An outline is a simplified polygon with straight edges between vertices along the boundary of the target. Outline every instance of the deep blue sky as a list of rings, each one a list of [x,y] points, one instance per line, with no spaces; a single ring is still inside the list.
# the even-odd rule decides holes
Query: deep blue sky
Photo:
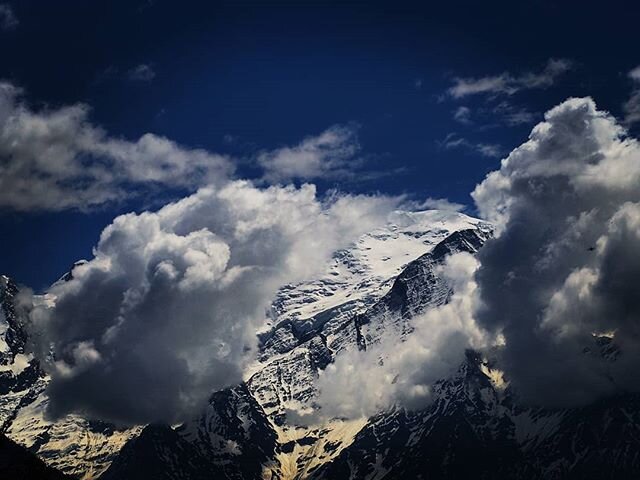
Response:
[[[499,145],[506,151],[521,143],[544,111],[569,96],[593,95],[599,106],[621,117],[621,106],[632,90],[627,72],[640,63],[638,48],[639,3],[635,2],[588,2],[580,1],[488,2],[468,1],[426,2],[421,6],[400,2],[288,2],[54,1],[8,1],[20,24],[0,33],[0,77],[24,88],[29,103],[50,108],[84,101],[92,107],[91,120],[115,136],[134,139],[149,131],[186,145],[237,156],[296,143],[335,124],[357,123],[367,168],[378,172],[402,169],[400,173],[348,184],[324,182],[320,188],[336,187],[357,192],[408,193],[416,198],[443,197],[469,205],[472,187],[497,166],[500,158],[483,156],[473,148],[443,148],[441,141],[452,132],[472,143]],[[0,270],[39,290],[57,278],[76,258],[88,258],[102,228],[118,213],[142,208],[141,204],[127,203],[95,212],[32,213],[0,212]],[[539,72],[551,57],[571,60],[574,68],[545,89],[524,90],[504,98],[513,107],[534,113],[531,121],[515,126],[505,125],[496,114],[486,113],[475,117],[472,126],[459,123],[451,113],[462,105],[477,113],[497,104],[484,94],[458,100],[445,96],[455,77],[478,77],[508,73]],[[156,75],[149,81],[129,81],[124,73],[142,63],[150,66]],[[240,167],[240,177],[254,174],[250,165]]]

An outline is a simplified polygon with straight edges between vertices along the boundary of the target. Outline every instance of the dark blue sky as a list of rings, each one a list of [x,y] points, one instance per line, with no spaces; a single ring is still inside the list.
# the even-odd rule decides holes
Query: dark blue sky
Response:
[[[362,181],[319,181],[321,189],[337,187],[352,192],[408,193],[415,198],[438,197],[470,205],[469,191],[499,163],[499,156],[482,155],[481,144],[506,152],[522,142],[544,111],[570,96],[592,95],[600,107],[620,117],[632,87],[627,73],[640,63],[638,48],[639,3],[635,2],[587,2],[581,1],[487,2],[469,1],[423,2],[421,6],[400,2],[298,2],[44,1],[19,0],[8,3],[19,23],[0,31],[0,78],[22,87],[31,106],[53,108],[82,102],[91,106],[90,120],[113,136],[134,139],[149,131],[183,144],[237,157],[249,157],[257,151],[295,144],[336,124],[356,124],[365,164]],[[105,207],[91,213],[0,211],[0,270],[39,290],[64,273],[75,259],[89,256],[102,228],[117,214],[147,206],[139,201]],[[509,94],[478,94],[456,99],[446,93],[457,77],[474,79],[506,73],[511,79],[542,71],[551,58],[571,61],[571,68],[544,88],[520,88]],[[135,81],[128,72],[146,64],[154,77]],[[239,164],[239,177],[255,177],[255,166],[247,162]],[[506,121],[509,113],[527,112],[515,126]],[[453,118],[459,107],[469,108],[468,121]],[[446,137],[465,141],[445,147]],[[366,176],[366,171],[387,174]]]

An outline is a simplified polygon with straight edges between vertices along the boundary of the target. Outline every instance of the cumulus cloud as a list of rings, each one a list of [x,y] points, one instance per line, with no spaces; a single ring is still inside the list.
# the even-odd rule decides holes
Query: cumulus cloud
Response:
[[[352,177],[354,169],[359,168],[361,161],[356,156],[360,149],[356,133],[355,127],[335,125],[316,136],[308,137],[294,147],[285,147],[262,153],[258,156],[258,162],[264,170],[264,180],[271,183],[285,183],[294,180],[309,180],[321,178],[329,178]]]
[[[476,275],[481,302],[476,317],[480,325],[494,335],[503,334],[506,342],[500,355],[500,363],[515,392],[525,401],[548,406],[570,406],[587,404],[602,396],[640,389],[640,302],[634,293],[640,273],[640,146],[636,140],[625,136],[625,132],[608,113],[597,110],[593,100],[573,98],[547,112],[544,122],[534,128],[528,141],[513,151],[472,193],[481,214],[496,224],[498,236],[486,244],[479,254],[480,266]]]
[[[0,4],[0,29],[5,30],[11,30],[15,28],[20,24],[11,6],[7,4]]]
[[[491,342],[473,318],[476,299],[476,286],[473,275],[479,264],[469,253],[459,253],[450,257],[435,270],[453,290],[450,300],[447,304],[430,310],[412,319],[413,332],[403,337],[388,334],[382,338],[381,342],[362,351],[355,348],[341,353],[320,375],[317,382],[319,392],[316,402],[320,408],[312,417],[328,418],[341,417],[352,418],[367,417],[396,404],[410,409],[423,407],[431,401],[433,383],[452,374],[460,365],[467,349],[482,349]]]
[[[127,198],[138,188],[165,187],[194,189],[199,186],[226,180],[233,170],[233,165],[228,158],[198,149],[185,148],[166,138],[148,133],[134,141],[112,137],[88,120],[89,107],[80,104],[53,109],[33,110],[22,100],[20,89],[9,83],[0,83],[0,207],[26,211],[39,210],[87,209]]]
[[[625,114],[625,123],[629,125],[640,121],[640,65],[629,72],[628,77],[633,81],[633,89],[630,98],[625,103],[623,107]]]
[[[156,211],[119,216],[103,231],[91,260],[74,268],[71,280],[56,283],[47,293],[55,301],[34,307],[30,315],[38,343],[35,348],[51,376],[49,414],[55,417],[71,412],[127,424],[161,421],[172,423],[187,418],[213,391],[242,381],[242,371],[256,344],[255,330],[263,324],[271,300],[279,286],[307,278],[323,268],[331,253],[370,229],[385,223],[387,214],[397,207],[400,198],[337,195],[318,200],[314,186],[258,188],[245,181],[234,181],[220,187],[205,187],[192,195]]]
[[[148,64],[140,64],[127,71],[127,79],[134,81],[149,82],[155,78],[156,74],[152,67]]]
[[[468,78],[456,77],[453,80],[453,85],[446,91],[450,96],[457,99],[469,96],[481,94],[498,95],[512,95],[523,90],[533,89],[546,88],[554,84],[558,77],[567,72],[572,68],[572,62],[566,59],[550,59],[542,70],[538,72],[527,72],[520,75],[515,75],[508,72],[504,72],[498,75],[481,77],[472,77]]]

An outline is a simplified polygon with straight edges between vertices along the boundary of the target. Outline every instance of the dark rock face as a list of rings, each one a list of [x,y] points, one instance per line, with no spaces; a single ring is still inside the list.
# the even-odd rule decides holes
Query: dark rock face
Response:
[[[0,478],[10,480],[62,480],[71,478],[49,467],[41,460],[24,448],[11,441],[5,436],[0,433]]]
[[[9,277],[2,277],[0,287],[0,302],[6,323],[6,327],[4,339],[9,348],[9,350],[13,355],[24,352],[27,339],[27,335],[23,328],[19,323],[16,314],[16,309],[14,300],[18,293],[18,289],[15,283]]]
[[[560,410],[526,409],[515,405],[510,391],[497,389],[482,369],[482,360],[470,351],[468,357],[455,376],[436,384],[437,399],[426,409],[416,412],[399,409],[377,415],[357,436],[354,442],[333,461],[314,472],[313,479],[354,478],[378,478],[386,480],[411,478],[438,479],[477,478],[482,479],[625,479],[638,478],[640,468],[640,396],[626,396],[607,400],[584,408]]]
[[[33,385],[41,373],[38,362],[34,360],[26,360],[25,354],[28,335],[16,312],[15,299],[18,293],[18,288],[10,278],[2,276],[0,280],[0,332],[0,366],[6,367],[0,371],[0,396],[13,392],[18,392],[26,390]],[[25,365],[18,368],[16,362],[25,362]],[[17,356],[23,357],[17,359]]]
[[[203,456],[212,460],[223,471],[227,478],[261,478],[262,465],[272,460],[277,448],[277,436],[262,408],[251,395],[245,383],[233,388],[214,393],[207,408],[200,417],[179,427],[176,433],[196,447]]]
[[[129,441],[109,468],[100,478],[110,480],[139,479],[143,480],[182,479],[194,480],[215,478],[228,479],[240,479],[261,478],[263,465],[273,459],[277,446],[275,433],[261,408],[249,393],[243,384],[237,387],[214,393],[208,406],[201,416],[174,430],[168,426],[156,425],[147,426],[138,437]]]
[[[28,339],[28,334],[16,309],[16,298],[18,294],[18,288],[12,280],[5,276],[0,276],[0,432],[5,433],[20,408],[32,402],[40,392],[38,380],[44,375],[37,360],[33,359],[26,351]]]
[[[168,426],[156,425],[150,425],[145,428],[138,437],[128,442],[115,460],[100,478],[106,480],[125,480],[129,479],[150,480],[169,480],[178,479],[201,480],[213,478],[225,478],[214,464],[200,454],[195,446],[186,441],[176,432]]]

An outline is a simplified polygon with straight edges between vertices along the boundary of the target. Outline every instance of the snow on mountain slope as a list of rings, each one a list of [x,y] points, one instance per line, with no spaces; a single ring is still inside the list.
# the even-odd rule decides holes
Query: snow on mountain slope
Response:
[[[246,380],[272,362],[282,360],[281,354],[290,352],[309,338],[322,333],[323,343],[331,346],[334,351],[340,350],[345,334],[342,330],[345,323],[374,303],[390,289],[396,276],[412,261],[431,250],[439,242],[455,231],[486,226],[483,222],[460,213],[433,210],[421,212],[394,212],[388,225],[363,235],[349,248],[336,252],[326,271],[316,279],[282,287],[274,300],[270,321],[260,334],[262,344],[258,362],[247,370]]]
[[[484,223],[461,213],[431,210],[420,212],[395,212],[391,215],[389,224],[362,236],[349,248],[336,252],[325,273],[318,278],[297,284],[284,286],[278,293],[273,304],[272,321],[263,334],[265,341],[262,351],[263,360],[287,347],[282,337],[271,340],[273,335],[279,333],[278,327],[289,322],[294,323],[299,336],[322,328],[330,344],[335,332],[347,318],[361,311],[383,295],[390,287],[393,280],[409,262],[424,254],[452,232],[476,227]]]
[[[111,426],[72,416],[53,422],[44,419],[46,377],[24,351],[24,336],[12,300],[18,290],[6,277],[0,284],[0,388],[0,411],[4,432],[51,464],[79,478],[95,478],[102,473],[104,480],[145,479],[307,479],[383,479],[428,478],[601,479],[638,478],[640,470],[640,396],[630,395],[608,399],[580,409],[548,410],[522,407],[493,361],[470,351],[457,373],[434,384],[434,402],[416,413],[394,407],[371,418],[306,425],[303,414],[314,410],[314,383],[318,370],[325,368],[342,349],[353,346],[364,349],[390,334],[410,335],[412,318],[425,310],[447,302],[452,290],[436,272],[446,257],[458,251],[476,252],[491,233],[488,225],[461,214],[446,212],[396,213],[389,225],[363,236],[349,248],[336,252],[326,272],[318,278],[282,288],[275,299],[269,324],[260,333],[260,351],[243,384],[213,394],[208,407],[178,428],[155,425],[120,431]],[[587,351],[615,361],[619,353],[610,338],[598,337]]]
[[[331,460],[345,448],[365,422],[344,422],[336,420],[328,424],[306,427],[295,424],[296,415],[313,410],[314,382],[317,372],[331,362],[336,353],[349,346],[361,345],[384,333],[385,328],[398,329],[403,320],[430,306],[444,303],[451,290],[435,275],[435,265],[447,255],[459,250],[475,252],[491,232],[489,225],[460,213],[428,211],[410,213],[397,211],[387,226],[362,236],[352,247],[336,253],[326,273],[315,280],[285,287],[280,291],[274,303],[271,329],[261,334],[262,346],[258,362],[250,370],[247,380],[249,389],[265,411],[279,436],[279,443],[290,447],[279,455],[280,464],[288,466],[276,472],[280,478],[303,478],[311,469]],[[458,231],[480,233],[458,238],[442,247],[436,258],[428,256],[435,246]],[[404,312],[398,301],[413,305]]]
[[[326,272],[317,279],[283,287],[274,301],[270,323],[261,333],[261,348],[256,362],[246,375],[246,384],[214,394],[206,410],[175,430],[176,435],[153,429],[128,443],[123,453],[105,475],[108,479],[124,478],[144,471],[136,459],[141,455],[150,455],[172,472],[188,452],[195,460],[174,478],[200,478],[204,470],[221,478],[253,478],[261,468],[263,478],[285,479],[304,478],[321,465],[332,460],[347,447],[366,423],[366,419],[347,421],[337,419],[324,424],[306,426],[296,425],[295,412],[313,407],[314,383],[318,370],[324,368],[341,348],[357,345],[357,329],[354,319],[389,294],[402,271],[455,231],[486,227],[482,222],[458,213],[433,212],[395,213],[389,225],[363,236],[349,248],[336,253]],[[414,279],[407,279],[401,283],[407,285],[422,281],[422,277],[414,275]],[[420,270],[431,272],[432,265]]]

